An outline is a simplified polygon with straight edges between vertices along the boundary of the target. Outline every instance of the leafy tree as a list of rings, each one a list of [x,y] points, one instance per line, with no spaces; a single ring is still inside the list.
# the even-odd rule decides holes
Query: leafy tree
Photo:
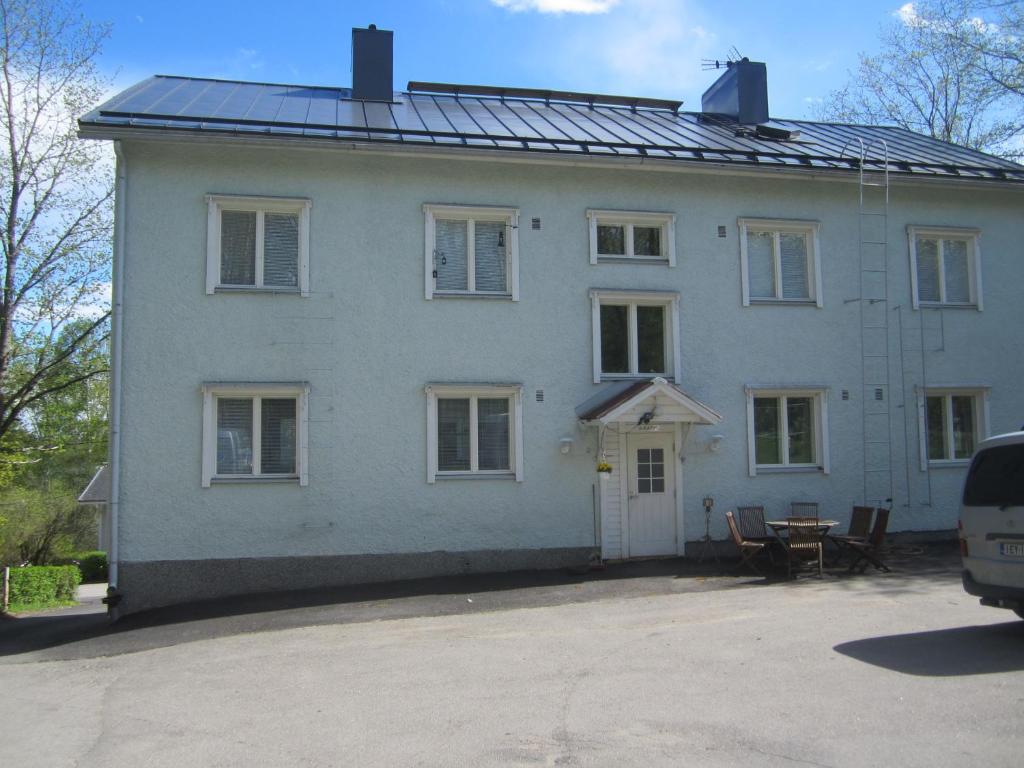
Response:
[[[100,147],[77,139],[75,118],[98,101],[104,86],[92,63],[108,30],[87,22],[64,0],[0,0],[0,282],[0,447],[10,456],[9,434],[20,430],[19,420],[42,401],[105,372],[108,366],[100,354],[109,331],[105,295],[109,279],[112,186],[109,165]]]
[[[896,18],[882,31],[881,52],[874,56],[861,54],[859,66],[847,85],[829,95],[819,113],[820,118],[847,122],[893,124],[948,142],[1012,158],[1022,155],[1021,84],[1021,40],[986,18],[1014,19],[1019,27],[1022,20],[1020,3],[973,3],[968,0],[927,0],[902,6]]]

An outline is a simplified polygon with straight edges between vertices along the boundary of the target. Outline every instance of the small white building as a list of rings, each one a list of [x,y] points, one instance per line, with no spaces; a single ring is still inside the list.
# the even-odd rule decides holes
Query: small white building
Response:
[[[714,497],[713,536],[724,537],[724,510],[751,503],[783,516],[793,500],[817,500],[823,515],[845,520],[853,504],[891,507],[895,531],[952,530],[964,468],[976,441],[1024,421],[1024,356],[1020,355],[1024,166],[897,129],[775,119],[769,115],[764,64],[737,61],[709,89],[699,112],[670,101],[429,83],[392,91],[390,31],[353,30],[353,89],[157,76],[141,82],[80,119],[81,136],[115,142],[117,177],[111,485],[111,578],[125,611],[225,594],[629,558],[681,554],[704,534],[703,498]]]

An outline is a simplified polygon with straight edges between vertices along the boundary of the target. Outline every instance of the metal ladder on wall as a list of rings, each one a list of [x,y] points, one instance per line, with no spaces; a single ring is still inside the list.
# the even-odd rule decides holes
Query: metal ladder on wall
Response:
[[[862,365],[863,500],[865,504],[875,506],[891,506],[894,494],[894,480],[892,462],[892,422],[889,341],[888,243],[889,163],[888,148],[884,139],[873,139],[867,142],[859,138],[848,142],[847,146],[857,152],[859,206],[858,214],[859,288],[858,296]],[[876,163],[881,160],[881,170],[870,170],[865,167],[868,160]]]

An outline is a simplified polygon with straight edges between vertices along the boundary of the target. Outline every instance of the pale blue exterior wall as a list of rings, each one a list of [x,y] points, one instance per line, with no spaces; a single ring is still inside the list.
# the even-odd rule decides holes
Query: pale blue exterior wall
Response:
[[[863,497],[860,330],[858,296],[857,185],[818,178],[663,171],[370,154],[347,151],[130,141],[122,143],[126,165],[121,501],[118,535],[127,607],[167,600],[132,597],[131,566],[154,562],[408,553],[594,548],[595,431],[579,429],[573,407],[593,395],[590,288],[679,291],[682,388],[723,415],[722,424],[691,430],[683,472],[684,539],[693,541],[703,533],[702,496],[716,498],[715,535],[726,535],[721,511],[752,502],[781,515],[791,499],[817,499],[825,514],[843,517]],[[948,310],[927,320],[927,383],[989,386],[989,433],[1018,429],[1024,418],[1024,356],[1021,351],[1024,227],[1017,190],[963,188],[947,185],[893,186],[888,233],[894,477],[893,530],[933,530],[954,528],[963,468],[921,470],[914,387],[921,384],[920,312],[911,310],[907,225],[980,228],[984,310]],[[232,484],[201,488],[202,383],[210,381],[309,381],[309,484]],[[310,295],[205,294],[207,193],[310,198]],[[524,480],[450,480],[426,483],[426,383],[439,381],[514,382],[523,384]],[[424,298],[424,203],[485,204],[519,208],[519,301]],[[830,472],[748,476],[745,384],[828,386]],[[820,224],[823,307],[742,306],[737,217],[817,220]],[[677,266],[589,264],[587,208],[675,212]],[[718,453],[702,447],[712,433],[724,436]],[[558,451],[564,435],[576,439],[569,456]],[[897,321],[904,325],[902,366]]]

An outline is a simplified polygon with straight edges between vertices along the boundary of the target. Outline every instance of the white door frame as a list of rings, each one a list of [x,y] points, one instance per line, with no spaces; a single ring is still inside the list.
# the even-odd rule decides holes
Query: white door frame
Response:
[[[685,538],[683,496],[683,473],[680,458],[682,454],[682,425],[678,423],[659,423],[660,432],[671,439],[668,450],[674,470],[675,492],[675,541],[676,555],[681,556],[685,553]],[[629,490],[631,479],[631,453],[629,445],[629,438],[632,432],[624,431],[619,434],[621,442],[619,447],[621,468],[619,488],[620,497],[621,555],[624,559],[630,558],[629,513]]]

